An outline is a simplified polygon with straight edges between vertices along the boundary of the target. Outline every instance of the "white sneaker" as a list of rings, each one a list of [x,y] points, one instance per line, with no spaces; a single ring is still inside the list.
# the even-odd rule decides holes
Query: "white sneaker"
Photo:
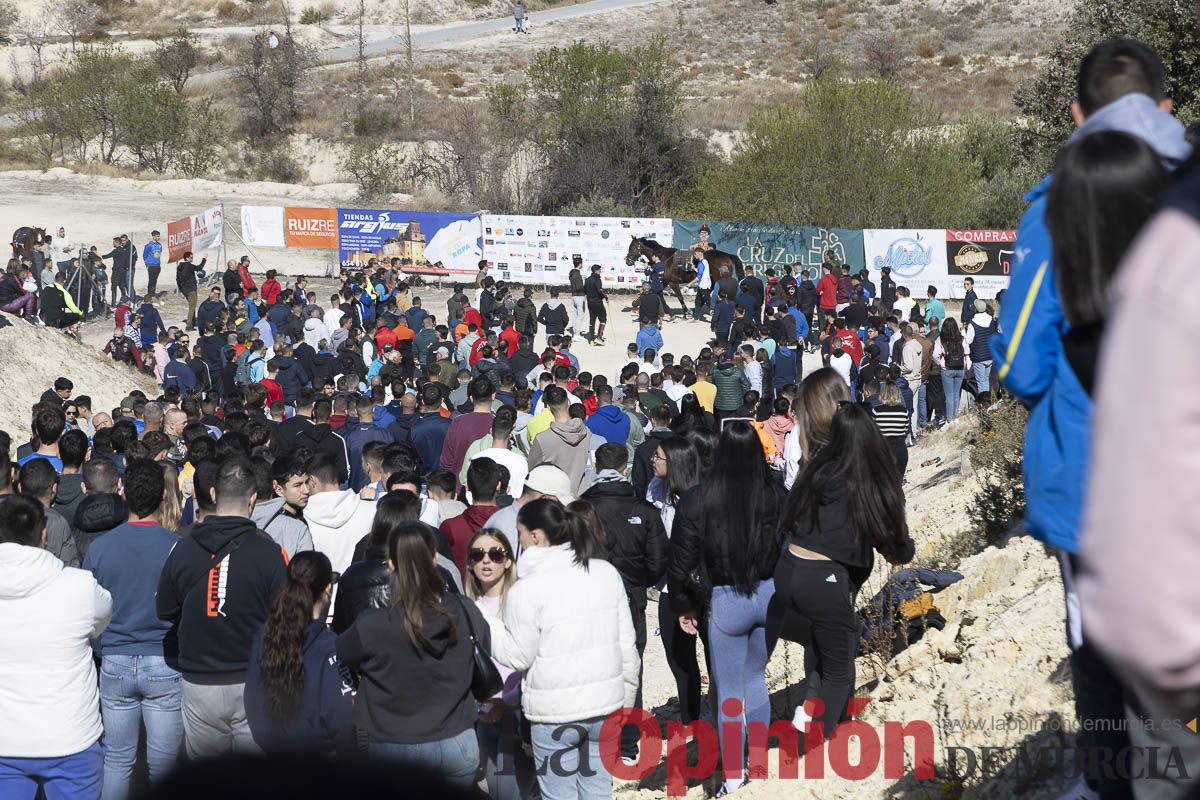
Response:
[[[792,725],[803,735],[808,724],[812,721],[812,717],[806,712],[802,702],[795,710],[792,721]]]
[[[1075,784],[1068,790],[1059,796],[1057,800],[1099,800],[1100,796],[1099,793],[1087,786],[1085,778],[1081,776]]]

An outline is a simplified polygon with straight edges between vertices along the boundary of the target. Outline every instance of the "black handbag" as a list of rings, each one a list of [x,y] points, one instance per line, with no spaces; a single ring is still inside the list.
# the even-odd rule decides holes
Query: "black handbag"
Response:
[[[480,701],[489,701],[503,688],[504,682],[495,663],[489,654],[481,647],[475,633],[469,614],[460,596],[456,594],[455,597],[462,608],[473,650],[473,671],[471,683],[471,690],[476,699]]]

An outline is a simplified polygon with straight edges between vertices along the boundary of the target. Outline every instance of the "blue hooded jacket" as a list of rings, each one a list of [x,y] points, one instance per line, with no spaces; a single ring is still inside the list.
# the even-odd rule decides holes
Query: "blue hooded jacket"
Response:
[[[610,443],[626,445],[631,427],[630,417],[617,405],[606,405],[598,408],[596,412],[587,419],[586,426],[590,432]]]
[[[651,326],[644,326],[638,330],[636,337],[636,344],[639,357],[644,357],[645,350],[653,348],[656,353],[661,353],[664,343],[661,333],[657,327]]]
[[[1023,458],[1027,513],[1025,527],[1031,535],[1051,546],[1078,553],[1078,533],[1089,448],[1092,403],[1065,356],[1062,339],[1069,327],[1060,302],[1052,262],[1052,244],[1045,221],[1046,199],[1052,176],[1045,177],[1025,198],[1031,203],[1020,222],[1017,233],[1012,273],[999,318],[999,333],[991,338],[991,346],[1000,383],[1031,407]],[[1142,94],[1128,94],[1097,110],[1072,134],[1072,140],[1101,131],[1122,131],[1148,143],[1171,169],[1190,155],[1182,123],[1158,108],[1154,99]]]

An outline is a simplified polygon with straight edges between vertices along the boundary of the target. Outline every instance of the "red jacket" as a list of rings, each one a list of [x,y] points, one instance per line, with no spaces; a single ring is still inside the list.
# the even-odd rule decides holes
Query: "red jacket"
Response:
[[[259,382],[263,387],[267,389],[268,394],[267,403],[268,408],[273,403],[277,401],[284,402],[284,399],[281,387],[277,382],[268,378],[264,378]]]
[[[442,522],[440,528],[449,541],[455,562],[464,580],[466,579],[468,543],[473,535],[485,525],[487,521],[499,509],[494,505],[471,505],[462,514]]]
[[[274,278],[268,278],[261,287],[260,296],[267,305],[274,305],[282,289],[281,284]]]
[[[385,345],[390,345],[394,348],[398,347],[399,340],[393,330],[385,326],[381,326],[377,328],[374,339],[377,347],[381,353]]]
[[[835,309],[837,304],[838,282],[831,272],[822,277],[816,286],[819,297],[819,307],[822,309]]]
[[[469,356],[468,364],[473,367],[478,360],[482,357],[481,352],[482,347],[486,345],[487,341],[485,337],[483,335],[473,343]]]
[[[843,276],[837,280],[837,304],[850,303],[850,295],[853,290],[853,279],[849,276]]]
[[[248,293],[252,289],[256,288],[256,284],[247,268],[243,265],[239,263],[237,270],[239,279],[244,293]]]
[[[509,346],[508,352],[510,355],[516,352],[518,348],[520,335],[514,328],[508,327],[501,332],[498,337],[501,342],[507,342]]]
[[[463,322],[468,325],[474,324],[479,328],[482,334],[483,324],[482,318],[479,311],[473,308],[468,308],[463,315]]]

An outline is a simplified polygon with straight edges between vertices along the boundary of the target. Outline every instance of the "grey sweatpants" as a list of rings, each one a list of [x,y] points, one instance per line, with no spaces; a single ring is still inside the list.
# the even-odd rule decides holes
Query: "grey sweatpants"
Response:
[[[253,740],[246,716],[243,699],[245,683],[213,685],[191,683],[185,676],[182,688],[182,708],[185,744],[187,757],[192,760],[238,754],[257,754],[262,752]]]

